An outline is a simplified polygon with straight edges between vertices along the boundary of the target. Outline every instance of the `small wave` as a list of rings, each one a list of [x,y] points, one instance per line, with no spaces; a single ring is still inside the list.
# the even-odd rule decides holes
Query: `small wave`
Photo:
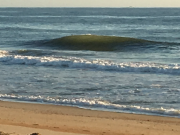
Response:
[[[146,62],[148,63],[140,62],[133,62],[117,63],[110,61],[98,59],[94,60],[89,60],[81,58],[76,57],[60,56],[42,56],[44,57],[31,56],[11,55],[1,54],[0,57],[0,62],[4,62],[10,64],[23,64],[27,65],[46,66],[52,66],[68,68],[80,68],[85,69],[83,68],[94,70],[110,71],[125,72],[133,72],[154,73],[173,74],[180,74],[180,64],[166,64],[154,63]]]
[[[158,42],[151,41],[140,39],[125,37],[108,36],[104,36],[85,34],[87,35],[76,35],[68,36],[56,39],[54,39],[45,43],[46,44],[49,46],[51,46],[60,47],[61,49],[72,50],[83,50],[100,51],[115,51],[123,49],[121,48],[123,47],[132,45],[133,46],[137,45],[138,46],[143,46],[147,44],[158,43]]]
[[[61,105],[74,106],[86,108],[97,109],[106,109],[111,111],[122,112],[132,112],[139,113],[154,114],[172,116],[180,116],[180,110],[176,109],[166,109],[162,107],[160,108],[147,108],[139,106],[129,105],[112,104],[112,103],[102,101],[98,100],[91,100],[82,98],[78,99],[64,99],[48,97],[38,96],[26,96],[2,94],[0,94],[0,99],[8,100],[25,101],[31,102],[55,104]]]

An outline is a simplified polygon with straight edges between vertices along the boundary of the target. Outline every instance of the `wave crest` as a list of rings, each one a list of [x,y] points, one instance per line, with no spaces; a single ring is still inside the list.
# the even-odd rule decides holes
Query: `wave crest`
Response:
[[[112,51],[121,50],[121,46],[122,47],[129,45],[143,45],[148,44],[155,43],[157,42],[140,39],[125,37],[110,36],[106,36],[94,35],[87,34],[85,35],[76,35],[68,36],[51,40],[45,43],[52,46],[60,47],[61,49],[74,50],[83,50],[100,51]]]

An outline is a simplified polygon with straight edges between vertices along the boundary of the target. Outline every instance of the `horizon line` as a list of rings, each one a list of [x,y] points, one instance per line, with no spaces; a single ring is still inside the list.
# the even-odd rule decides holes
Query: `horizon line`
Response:
[[[0,8],[180,8],[180,7],[157,7],[159,6],[155,7],[135,7],[131,6],[121,7],[74,7],[68,6],[70,7],[66,6],[68,7],[57,7],[59,6],[55,7],[47,7],[49,6],[45,7],[47,6],[41,6],[43,7],[39,6],[35,7],[37,6],[26,6],[22,7],[16,6],[9,6],[5,7],[7,6],[3,6],[1,7],[0,5]]]

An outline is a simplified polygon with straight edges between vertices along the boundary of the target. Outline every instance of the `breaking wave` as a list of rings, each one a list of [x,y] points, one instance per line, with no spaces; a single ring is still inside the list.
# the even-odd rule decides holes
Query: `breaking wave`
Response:
[[[93,35],[89,34],[84,34],[86,35],[75,35],[67,36],[59,38],[53,39],[48,39],[32,41],[24,42],[25,43],[20,43],[21,46],[29,47],[35,49],[43,49],[47,48],[53,50],[73,50],[78,51],[82,50],[95,51],[114,51],[118,52],[125,51],[138,50],[136,51],[143,50],[153,50],[171,49],[169,50],[174,49],[179,46],[180,46],[180,43],[176,42],[161,42],[148,40],[135,38],[126,37],[110,36]]]
[[[97,70],[108,71],[127,72],[140,72],[147,73],[145,72],[152,73],[172,74],[180,74],[180,64],[163,64],[159,63],[143,62],[128,62],[118,63],[111,61],[98,59],[92,60],[85,59],[76,57],[64,56],[40,56],[42,57],[34,56],[28,56],[16,55],[12,55],[4,53],[1,53],[0,56],[0,62],[3,62],[9,64],[22,64],[26,65],[45,66],[53,66],[63,68],[77,68],[84,69]]]
[[[60,49],[71,50],[82,50],[101,51],[118,51],[122,50],[123,47],[132,46],[142,46],[154,44],[158,44],[159,42],[152,41],[140,39],[126,37],[108,36],[104,36],[87,34],[85,35],[76,35],[68,36],[51,40],[45,43],[44,45],[52,46],[55,47],[59,47]]]

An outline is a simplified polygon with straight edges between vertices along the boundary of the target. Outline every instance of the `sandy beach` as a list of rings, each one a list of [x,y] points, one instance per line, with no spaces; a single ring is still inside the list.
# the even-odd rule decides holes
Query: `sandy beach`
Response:
[[[176,118],[163,117],[131,114],[120,113],[99,111],[89,110],[72,107],[68,107],[56,105],[33,104],[29,103],[22,103],[12,102],[0,101],[0,131],[7,133],[11,135],[29,135],[32,133],[39,133],[42,135],[87,135],[132,135],[179,135],[180,131],[180,119]]]

